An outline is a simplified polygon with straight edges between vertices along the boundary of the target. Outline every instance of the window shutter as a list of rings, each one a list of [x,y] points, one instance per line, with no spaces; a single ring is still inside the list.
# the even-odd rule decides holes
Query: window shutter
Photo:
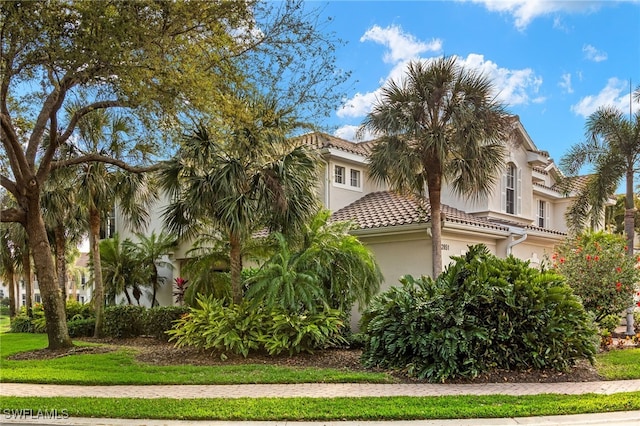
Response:
[[[517,184],[516,189],[517,193],[516,194],[517,198],[516,205],[516,211],[517,215],[521,215],[522,213],[522,169],[518,167],[517,172]]]
[[[506,195],[507,179],[507,175],[506,171],[505,171],[502,176],[501,185],[501,210],[502,212],[506,212]]]
[[[545,211],[546,215],[545,220],[545,228],[549,229],[551,228],[550,217],[551,202],[546,202],[546,206]]]

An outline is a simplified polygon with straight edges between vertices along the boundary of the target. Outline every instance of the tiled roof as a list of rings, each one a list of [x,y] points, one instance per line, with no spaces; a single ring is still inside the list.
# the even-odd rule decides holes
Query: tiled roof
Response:
[[[529,225],[524,227],[524,229],[535,231],[552,234],[555,235],[565,236],[568,235],[564,232],[557,230],[545,228],[538,227],[538,226]]]
[[[545,174],[543,175],[548,175],[548,172],[542,168],[538,167],[533,167],[533,170],[538,173]]]
[[[368,156],[371,149],[372,142],[366,142],[358,143],[349,141],[320,132],[313,132],[295,138],[303,141],[307,145],[317,149],[328,148],[335,148],[347,152],[364,156]]]
[[[585,188],[588,184],[593,175],[581,175],[579,176],[567,177],[556,183],[552,188],[553,189],[561,193],[567,193],[573,191],[579,191]]]
[[[337,221],[353,221],[359,229],[367,229],[382,228],[394,226],[426,223],[430,222],[429,206],[428,202],[404,195],[388,191],[381,191],[368,194],[349,205],[333,213],[332,220]],[[445,222],[466,224],[491,229],[508,231],[507,227],[492,223],[484,219],[475,217],[464,212],[443,204],[441,210],[445,217]]]

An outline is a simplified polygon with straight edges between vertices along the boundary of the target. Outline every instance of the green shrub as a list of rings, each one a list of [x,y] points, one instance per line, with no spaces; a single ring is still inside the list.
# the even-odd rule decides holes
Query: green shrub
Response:
[[[528,267],[528,263],[514,258],[499,259],[489,253],[485,246],[472,246],[464,257],[453,257],[454,262],[435,280],[425,277],[417,280],[410,276],[402,277],[402,287],[396,287],[376,297],[362,318],[361,327],[365,342],[363,361],[366,366],[405,369],[410,375],[434,381],[441,381],[456,377],[472,378],[491,368],[516,369],[549,369],[565,370],[579,359],[587,358],[592,361],[596,350],[597,339],[593,323],[578,300],[558,274],[547,272],[543,273]]]
[[[10,320],[10,332],[15,333],[35,333],[35,328],[32,322],[32,319],[27,316],[26,313],[21,313]]]
[[[145,326],[145,308],[141,306],[128,305],[107,306],[104,311],[104,320],[103,331],[106,336],[118,338],[124,338],[140,336],[144,332]]]
[[[598,323],[599,328],[601,331],[605,331],[610,334],[614,332],[616,328],[621,324],[621,319],[620,315],[610,314],[601,319]]]
[[[82,318],[73,320],[67,322],[68,332],[70,337],[90,337],[94,335],[95,325],[95,318],[91,318],[81,319]]]
[[[306,352],[311,353],[315,350],[347,344],[347,340],[341,335],[341,331],[344,326],[344,322],[340,311],[326,307],[323,311],[305,314],[291,314],[284,311],[273,311],[270,316],[270,326],[263,335],[262,341],[267,352],[271,355],[276,355],[286,351],[291,355],[295,353]]]
[[[144,334],[153,336],[158,339],[165,340],[169,338],[167,331],[173,328],[175,322],[189,312],[189,308],[178,306],[163,306],[159,307],[155,307],[147,310],[145,318],[145,329]]]
[[[179,319],[173,329],[169,331],[170,341],[174,341],[177,347],[191,346],[201,349],[213,349],[223,353],[227,352],[247,356],[250,351],[265,350],[271,354],[279,354],[288,350],[290,354],[309,351],[347,342],[339,335],[344,323],[338,311],[330,309],[313,314],[289,314],[281,310],[270,311],[246,302],[239,305],[225,306],[223,301],[209,297],[200,297],[196,308],[190,308],[190,312]]]
[[[83,304],[79,302],[72,300],[67,300],[66,305],[66,311],[67,321],[82,319],[86,319],[95,317],[95,314],[93,304],[89,303]]]
[[[242,355],[246,357],[250,350],[259,349],[262,332],[266,318],[260,309],[247,309],[247,304],[226,306],[222,300],[204,296],[197,299],[197,307],[190,308],[190,312],[179,319],[173,329],[168,331],[170,341],[175,341],[178,347],[191,346],[201,349],[212,349],[222,352],[229,352]]]

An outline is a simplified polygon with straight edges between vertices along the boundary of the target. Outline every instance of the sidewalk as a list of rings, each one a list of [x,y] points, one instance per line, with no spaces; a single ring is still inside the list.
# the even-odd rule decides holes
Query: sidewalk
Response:
[[[640,391],[640,379],[634,380],[587,382],[539,383],[442,384],[325,384],[319,383],[284,385],[280,384],[212,385],[87,386],[0,383],[0,396],[31,396],[44,397],[59,396],[82,397],[161,398],[223,398],[268,397],[279,398],[302,397],[314,398],[327,397],[364,397],[407,396],[420,397],[450,395],[487,395],[494,394],[513,395],[552,394],[612,394],[626,392]],[[144,419],[108,419],[86,418],[51,419],[35,418],[2,418],[1,425],[79,426],[235,426],[240,423],[255,426],[359,426],[415,426],[419,425],[438,426],[451,426],[526,425],[533,426],[604,425],[623,426],[640,425],[640,411],[621,412],[560,416],[547,416],[492,419],[397,421],[391,422],[371,421],[296,422],[286,421],[262,422],[195,421],[152,420]]]

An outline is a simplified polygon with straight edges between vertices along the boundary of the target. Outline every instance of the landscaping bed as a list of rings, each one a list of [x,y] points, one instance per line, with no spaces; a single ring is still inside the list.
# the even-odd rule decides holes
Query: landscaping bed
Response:
[[[333,349],[318,351],[313,354],[303,353],[292,356],[285,355],[275,356],[254,353],[245,358],[241,356],[230,354],[224,356],[218,353],[202,351],[187,347],[177,348],[171,343],[148,337],[138,337],[127,339],[102,339],[84,338],[79,341],[98,343],[102,345],[90,346],[78,346],[70,349],[49,351],[45,349],[20,353],[9,358],[15,360],[46,359],[92,353],[102,353],[123,348],[133,348],[137,352],[136,359],[140,362],[153,365],[195,365],[204,366],[244,364],[272,365],[303,368],[307,367],[339,369],[353,371],[371,371],[360,364],[361,349]],[[515,383],[581,382],[604,380],[587,361],[581,361],[569,371],[565,372],[532,370],[518,371],[494,370],[483,374],[471,380],[450,380],[446,383]],[[420,383],[425,381],[411,379],[401,371],[391,373],[399,382],[410,383]]]

